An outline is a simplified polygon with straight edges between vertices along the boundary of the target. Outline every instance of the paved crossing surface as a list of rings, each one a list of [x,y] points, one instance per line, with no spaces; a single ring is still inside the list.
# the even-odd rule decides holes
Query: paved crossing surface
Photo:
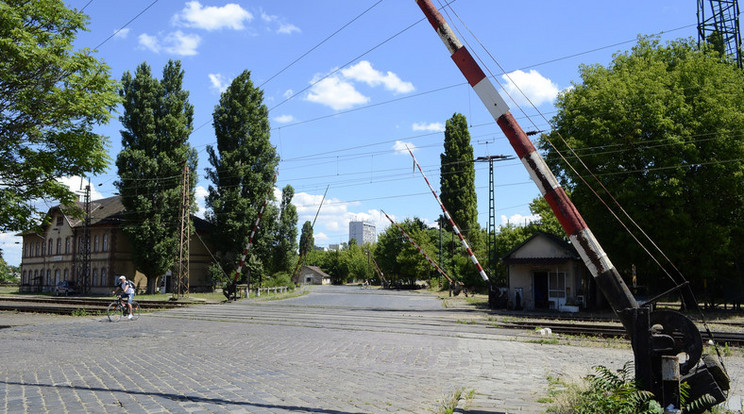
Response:
[[[539,344],[531,334],[489,327],[482,313],[464,307],[446,308],[440,300],[421,292],[363,290],[356,287],[314,287],[308,295],[281,301],[243,301],[147,313],[137,321],[108,322],[105,317],[69,317],[0,313],[0,412],[25,413],[437,413],[441,403],[457,389],[474,390],[467,413],[541,413],[546,407],[537,400],[545,396],[548,376],[584,376],[596,365],[618,368],[632,357],[631,350]],[[741,373],[740,357],[733,363]]]

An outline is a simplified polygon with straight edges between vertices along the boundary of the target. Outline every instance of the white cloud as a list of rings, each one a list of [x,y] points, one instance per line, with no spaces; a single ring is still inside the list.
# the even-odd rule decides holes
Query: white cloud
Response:
[[[530,215],[526,216],[519,214],[515,214],[507,218],[505,215],[501,215],[501,225],[505,225],[509,223],[519,226],[522,226],[527,224],[533,222],[540,220],[540,215]]]
[[[208,194],[208,189],[203,186],[197,186],[194,190],[198,209],[195,215],[203,219],[205,216],[206,209],[205,206],[205,200]]]
[[[301,32],[301,30],[296,26],[292,24],[286,23],[282,23],[279,27],[276,32],[280,34],[291,34],[295,32]]]
[[[294,93],[292,89],[287,89],[283,94],[283,96],[286,100],[294,95]]]
[[[188,1],[184,9],[173,17],[173,23],[180,26],[204,29],[209,31],[223,29],[243,30],[245,27],[244,23],[252,21],[254,17],[251,13],[244,9],[239,5],[234,3],[230,3],[220,7],[216,7],[212,6],[204,7],[197,1]]]
[[[127,38],[128,34],[130,33],[130,29],[128,28],[122,28],[117,31],[115,31],[114,36],[116,38],[123,39]]]
[[[370,99],[359,92],[355,89],[352,83],[335,76],[331,76],[323,79],[314,84],[306,96],[306,100],[328,106],[335,110],[341,110],[348,109],[354,106],[367,103]]]
[[[160,47],[158,39],[154,36],[149,35],[144,33],[138,37],[139,43],[142,47],[156,53],[160,53]]]
[[[180,31],[176,31],[167,34],[163,37],[154,36],[144,33],[139,36],[139,44],[144,48],[152,51],[159,54],[161,50],[168,53],[185,56],[189,56],[198,54],[196,50],[201,41],[201,37],[195,34],[188,34]]]
[[[359,105],[368,103],[371,99],[357,90],[353,82],[361,82],[373,87],[382,85],[386,89],[396,94],[410,92],[414,90],[412,83],[402,81],[398,76],[391,72],[383,73],[374,69],[369,61],[364,61],[344,69],[333,75],[318,81],[319,75],[316,75],[312,82],[317,82],[311,88],[305,99],[311,102],[319,103],[330,107],[335,110],[343,110]]]
[[[535,70],[530,70],[527,74],[519,69],[506,75],[502,75],[503,84],[503,88],[518,105],[529,105],[527,98],[537,107],[545,103],[549,103],[554,101],[560,91],[557,85],[550,80],[544,77]]]
[[[412,131],[422,131],[437,132],[441,132],[445,131],[445,127],[443,123],[438,122],[428,123],[421,123],[417,122],[412,124]]]
[[[229,81],[227,81],[223,75],[219,74],[213,74],[209,73],[208,75],[212,88],[216,89],[221,93],[225,91],[229,85]]]
[[[22,256],[22,244],[23,240],[22,237],[15,236],[16,233],[0,233],[0,248],[2,251],[2,257],[9,265],[16,266],[20,265]]]
[[[66,177],[57,178],[57,181],[65,185],[73,192],[80,195],[82,201],[82,196],[84,195],[86,186],[88,185],[88,180],[79,176],[72,176]],[[105,197],[97,190],[96,184],[91,184],[90,195],[92,200],[97,200]]]
[[[414,144],[407,142],[400,141],[396,140],[395,144],[393,146],[394,151],[399,154],[403,154],[408,155],[409,153],[409,148],[411,152],[412,152],[416,150],[416,146]]]
[[[284,114],[276,117],[273,119],[279,123],[288,123],[294,121],[295,119],[292,115],[288,115]]]
[[[301,29],[293,24],[285,22],[284,20],[278,16],[274,15],[270,15],[262,11],[261,14],[261,19],[268,24],[275,24],[279,26],[275,29],[273,29],[276,33],[281,34],[291,34],[295,32],[301,33]]]
[[[180,31],[176,31],[168,34],[164,39],[165,49],[168,53],[173,53],[179,55],[188,56],[197,54],[196,49],[201,41],[200,36],[193,34],[186,34]]]
[[[415,88],[411,82],[404,82],[394,73],[389,71],[384,73],[374,69],[369,61],[362,61],[341,71],[342,75],[348,79],[363,82],[373,87],[383,85],[388,90],[393,91],[395,94],[412,92]]]

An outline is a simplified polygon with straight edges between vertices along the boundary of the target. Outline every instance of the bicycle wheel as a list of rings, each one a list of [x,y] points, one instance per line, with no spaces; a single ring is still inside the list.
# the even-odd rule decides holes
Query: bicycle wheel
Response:
[[[140,308],[139,304],[135,301],[133,301],[132,304],[132,319],[130,320],[136,320],[139,318],[140,312]]]
[[[122,315],[122,310],[118,302],[113,302],[108,306],[107,310],[107,314],[109,321],[113,322],[117,322],[121,319]]]

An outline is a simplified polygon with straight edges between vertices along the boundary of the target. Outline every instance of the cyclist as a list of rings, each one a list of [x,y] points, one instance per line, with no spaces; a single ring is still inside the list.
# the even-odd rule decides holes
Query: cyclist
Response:
[[[120,275],[115,289],[111,294],[115,294],[117,290],[121,289],[122,293],[120,296],[121,300],[127,299],[128,313],[127,319],[133,319],[132,310],[132,304],[133,298],[135,294],[134,286],[133,282],[127,280],[124,275]]]

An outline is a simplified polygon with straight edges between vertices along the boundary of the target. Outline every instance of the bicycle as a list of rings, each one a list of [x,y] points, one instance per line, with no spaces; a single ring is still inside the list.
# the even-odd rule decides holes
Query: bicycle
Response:
[[[122,299],[121,297],[117,297],[117,300],[109,304],[107,310],[107,314],[109,321],[113,322],[117,322],[122,319],[122,317],[126,318],[129,312],[126,300]],[[132,320],[136,320],[139,318],[140,308],[139,304],[135,301],[132,301]]]

